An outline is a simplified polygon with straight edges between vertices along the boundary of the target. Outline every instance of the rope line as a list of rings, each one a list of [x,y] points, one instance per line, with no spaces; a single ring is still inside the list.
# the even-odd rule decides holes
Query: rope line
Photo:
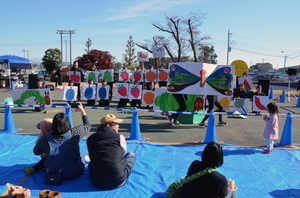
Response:
[[[137,110],[131,109],[114,108],[100,107],[88,107],[84,106],[85,109],[103,110],[118,111],[137,112],[146,112],[155,113],[174,114],[179,114],[198,115],[212,115],[210,114],[217,115],[232,115],[230,116],[236,115],[255,116],[261,116],[264,114],[256,113],[247,113],[223,112],[218,112],[208,113],[190,112],[170,111],[155,110],[151,110],[135,109]],[[48,105],[44,106],[36,105],[16,105],[10,104],[0,103],[0,105],[19,107],[35,107],[54,108],[61,108],[59,109],[73,108],[69,106],[52,106]],[[283,116],[287,117],[289,115],[285,114],[278,114],[278,116]],[[296,118],[300,118],[300,116],[297,116],[291,115],[291,117]]]

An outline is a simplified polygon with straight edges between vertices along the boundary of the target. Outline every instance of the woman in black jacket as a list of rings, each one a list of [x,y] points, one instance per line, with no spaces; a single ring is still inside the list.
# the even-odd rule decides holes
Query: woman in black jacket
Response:
[[[238,198],[234,191],[229,191],[227,181],[225,177],[217,171],[213,171],[215,172],[210,173],[198,178],[191,181],[183,185],[182,192],[182,198],[196,198],[200,197],[211,198]],[[193,161],[188,170],[187,176],[190,176],[207,168],[216,168],[222,166],[223,162],[223,151],[221,145],[215,142],[210,142],[205,148],[202,154],[202,161],[197,160]]]
[[[126,183],[135,163],[136,156],[133,152],[126,153],[127,148],[126,143],[124,136],[119,134],[118,131],[119,127],[118,123],[122,122],[122,119],[118,119],[112,114],[108,114],[100,120],[101,124],[96,133],[92,134],[87,140],[87,146],[89,154],[90,160],[88,167],[91,178],[95,186],[101,189],[114,189],[122,186]]]
[[[244,99],[242,98],[247,98],[248,93],[247,92],[245,89],[244,84],[240,84],[237,90],[234,92],[233,97],[234,98],[239,98]]]

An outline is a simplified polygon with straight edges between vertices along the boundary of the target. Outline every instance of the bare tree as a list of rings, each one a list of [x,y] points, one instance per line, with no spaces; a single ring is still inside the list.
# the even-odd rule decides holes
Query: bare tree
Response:
[[[182,22],[179,16],[171,16],[173,17],[166,16],[166,26],[161,25],[160,23],[152,23],[152,25],[161,31],[165,32],[170,34],[172,39],[174,39],[176,44],[177,50],[177,56],[175,56],[171,49],[170,43],[166,44],[165,42],[163,46],[164,46],[168,54],[173,62],[180,62],[184,46],[184,40],[182,36],[181,38],[181,33],[185,32],[183,31]],[[174,58],[177,57],[176,59]]]
[[[90,53],[90,48],[92,44],[92,41],[89,37],[88,39],[85,45],[86,45],[87,49],[84,50],[88,53]]]
[[[185,23],[186,23],[188,27],[186,30],[190,38],[189,39],[190,47],[193,53],[193,58],[195,63],[196,62],[198,61],[197,52],[197,48],[196,46],[200,45],[203,41],[211,39],[209,36],[204,36],[200,37],[201,32],[198,28],[202,25],[203,21],[203,19],[205,16],[205,14],[203,14],[198,11],[199,12],[191,12],[190,15],[186,21],[185,19]]]
[[[177,16],[166,16],[166,25],[164,26],[157,22],[151,24],[159,30],[170,34],[169,43],[165,38],[163,44],[168,54],[173,62],[178,62],[182,61],[182,57],[188,55],[191,50],[193,53],[193,57],[195,62],[197,62],[197,56],[198,50],[197,46],[204,41],[211,38],[207,36],[201,36],[201,32],[198,28],[202,25],[203,19],[205,15],[199,12],[191,12],[189,17],[185,18]],[[175,53],[172,49],[176,49]]]

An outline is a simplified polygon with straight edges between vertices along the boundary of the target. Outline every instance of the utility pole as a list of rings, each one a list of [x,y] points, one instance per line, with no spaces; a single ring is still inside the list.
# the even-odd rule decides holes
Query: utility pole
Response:
[[[65,39],[66,49],[66,55],[67,53],[67,39]],[[68,66],[67,63],[67,55],[65,60],[66,62],[65,61],[66,66]]]
[[[229,47],[230,41],[230,39],[232,35],[232,33],[230,33],[230,29],[228,29],[228,37],[227,50],[227,63],[226,63],[228,66],[229,56],[229,52],[231,51],[231,47]]]
[[[28,50],[22,49],[22,52],[24,52],[24,59],[25,57],[25,53],[27,53],[27,59],[29,59],[29,54],[30,50]]]
[[[57,34],[61,34],[61,54],[62,52],[62,34],[69,34],[70,36],[70,65],[72,62],[72,57],[71,42],[71,35],[76,33],[76,30],[75,29],[71,29],[69,30],[57,30],[56,34],[57,32]],[[63,62],[62,60],[64,59],[60,60]]]

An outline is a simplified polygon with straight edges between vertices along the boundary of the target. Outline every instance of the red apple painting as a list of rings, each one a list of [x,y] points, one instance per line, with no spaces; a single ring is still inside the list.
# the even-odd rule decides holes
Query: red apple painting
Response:
[[[75,83],[80,83],[81,81],[81,79],[80,72],[70,71],[69,74],[69,80],[71,80]]]

